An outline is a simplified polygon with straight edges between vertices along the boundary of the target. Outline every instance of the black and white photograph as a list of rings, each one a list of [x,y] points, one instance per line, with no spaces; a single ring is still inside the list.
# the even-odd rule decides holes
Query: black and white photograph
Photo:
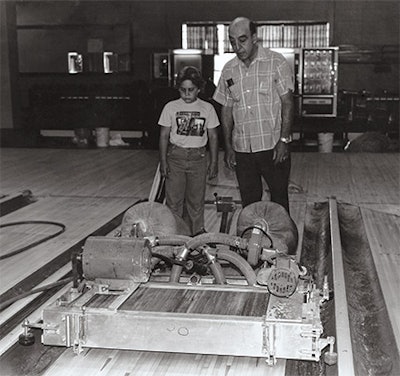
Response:
[[[0,0],[0,376],[400,376],[400,26],[400,1],[389,0]]]

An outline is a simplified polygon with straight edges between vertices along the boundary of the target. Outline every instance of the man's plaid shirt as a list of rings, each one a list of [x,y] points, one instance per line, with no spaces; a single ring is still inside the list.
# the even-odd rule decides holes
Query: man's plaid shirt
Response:
[[[213,99],[224,106],[233,107],[234,125],[232,135],[232,141],[233,149],[238,152],[255,152],[273,149],[279,140],[281,128],[281,96],[294,89],[293,73],[286,59],[279,53],[258,46],[257,55],[248,68],[236,57],[229,61],[224,67],[216,90]]]

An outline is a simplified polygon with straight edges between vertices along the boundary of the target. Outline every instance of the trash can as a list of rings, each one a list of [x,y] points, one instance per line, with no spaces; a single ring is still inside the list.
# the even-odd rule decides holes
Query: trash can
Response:
[[[95,129],[96,135],[96,141],[97,147],[107,147],[109,146],[110,132],[109,128],[105,127],[99,127]]]
[[[318,133],[318,151],[321,153],[328,153],[332,152],[333,148],[334,133]]]
[[[75,128],[74,131],[74,136],[72,140],[73,143],[77,146],[81,148],[87,148],[89,145],[91,138],[91,130],[87,128]]]

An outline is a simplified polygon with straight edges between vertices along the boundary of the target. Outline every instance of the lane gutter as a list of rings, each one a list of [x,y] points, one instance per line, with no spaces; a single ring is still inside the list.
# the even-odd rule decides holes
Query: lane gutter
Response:
[[[329,198],[329,216],[331,235],[332,259],[332,266],[334,291],[336,337],[336,343],[338,358],[337,367],[339,376],[346,376],[355,375],[353,354],[348,307],[347,300],[342,250],[339,225],[337,203],[335,198]]]

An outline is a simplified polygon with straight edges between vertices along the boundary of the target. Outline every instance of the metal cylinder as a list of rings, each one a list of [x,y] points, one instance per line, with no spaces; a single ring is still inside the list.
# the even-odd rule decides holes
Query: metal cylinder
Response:
[[[134,282],[147,282],[150,276],[151,260],[151,254],[150,250],[146,245],[144,239],[103,237],[89,237],[84,246],[82,257],[82,266],[83,274],[86,280],[93,280],[97,278],[108,279],[119,279],[130,280]]]

